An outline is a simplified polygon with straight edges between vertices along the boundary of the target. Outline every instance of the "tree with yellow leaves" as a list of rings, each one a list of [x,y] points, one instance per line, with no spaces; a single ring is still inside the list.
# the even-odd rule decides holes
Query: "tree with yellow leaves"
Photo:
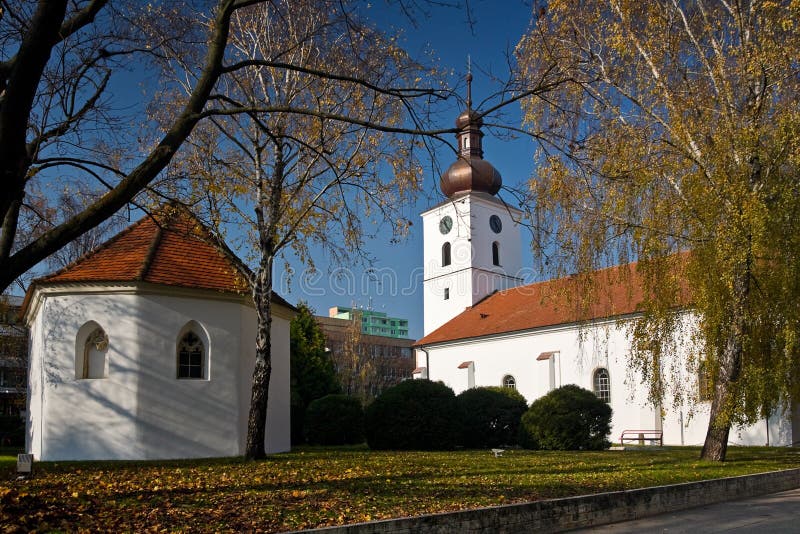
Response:
[[[528,129],[540,140],[539,171],[530,184],[533,215],[543,244],[538,256],[556,270],[585,272],[599,266],[636,259],[644,287],[643,316],[633,326],[633,365],[649,379],[652,400],[659,404],[670,392],[677,403],[687,394],[682,384],[670,383],[669,345],[686,325],[685,312],[677,307],[686,289],[697,324],[692,335],[702,356],[685,365],[696,371],[700,366],[709,371],[712,384],[710,418],[702,458],[724,461],[731,424],[751,421],[800,399],[800,236],[796,222],[800,214],[800,5],[797,1],[659,0],[645,3],[622,0],[553,0],[534,9],[535,22],[516,50],[524,79],[533,80],[555,63],[570,83],[554,88],[548,99],[528,100],[525,107]]]
[[[256,358],[245,457],[263,458],[266,414],[271,366],[271,301],[274,285],[273,268],[276,257],[288,249],[313,267],[315,256],[324,251],[338,261],[350,259],[361,250],[364,238],[387,226],[397,235],[405,232],[409,223],[403,215],[403,205],[419,188],[423,172],[418,157],[427,154],[418,136],[438,133],[406,126],[407,114],[416,110],[418,97],[447,95],[414,88],[414,80],[434,75],[410,59],[391,37],[367,27],[350,10],[350,2],[319,0],[279,0],[239,10],[232,19],[229,49],[241,66],[221,93],[213,96],[216,105],[207,112],[210,123],[195,130],[185,156],[174,167],[185,171],[199,203],[222,234],[226,223],[240,224],[249,237],[255,266],[249,278],[257,317]],[[276,66],[273,58],[300,67],[289,70]],[[317,75],[325,68],[328,76]]]

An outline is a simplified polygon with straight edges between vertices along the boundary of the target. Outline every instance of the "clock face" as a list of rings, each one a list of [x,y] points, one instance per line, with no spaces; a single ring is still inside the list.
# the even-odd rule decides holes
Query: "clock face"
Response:
[[[449,233],[452,228],[453,222],[450,216],[445,216],[440,220],[439,227],[440,231],[443,235]]]
[[[494,233],[500,233],[502,229],[502,223],[500,218],[496,215],[492,215],[489,220],[490,226],[491,228]]]

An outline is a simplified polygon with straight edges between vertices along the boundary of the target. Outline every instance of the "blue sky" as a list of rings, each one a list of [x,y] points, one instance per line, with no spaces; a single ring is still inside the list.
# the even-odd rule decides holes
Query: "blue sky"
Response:
[[[529,25],[531,7],[523,0],[468,0],[473,24],[469,25],[464,8],[450,8],[423,1],[416,3],[427,11],[417,16],[415,25],[398,11],[397,2],[376,0],[365,11],[379,28],[403,30],[405,48],[415,57],[430,49],[440,68],[454,71],[449,85],[463,88],[468,55],[471,59],[474,78],[472,94],[475,107],[489,95],[497,92],[501,87],[491,77],[502,79],[508,77],[508,57]],[[303,276],[304,266],[297,261],[290,261],[295,274],[290,283],[286,283],[281,261],[276,262],[276,290],[291,302],[306,301],[322,316],[333,306],[360,306],[410,320],[410,338],[421,338],[423,325],[421,213],[444,199],[438,188],[439,175],[427,169],[424,179],[424,190],[416,204],[407,208],[406,215],[413,223],[408,239],[400,243],[391,243],[390,229],[367,242],[366,251],[376,259],[372,267],[380,272],[384,282],[379,284],[361,267],[332,265],[323,257],[314,256],[319,272],[311,281]],[[497,139],[484,127],[484,155],[502,174],[505,185],[518,185],[526,181],[533,172],[533,142],[529,139]],[[148,82],[139,69],[133,68],[131,74],[114,84],[114,103],[137,101]],[[445,170],[455,159],[452,150],[444,147],[436,156],[439,167]],[[511,125],[519,126],[519,106],[511,105],[502,120]],[[461,109],[454,102],[451,114],[435,127],[450,128]],[[531,263],[530,244],[523,231],[523,260],[528,267]],[[37,277],[51,270],[47,265],[35,267]],[[131,212],[134,221],[142,215],[139,209]],[[139,109],[135,107],[127,109],[133,116]],[[12,293],[19,293],[19,288],[11,287]]]
[[[422,228],[419,214],[444,198],[438,190],[439,176],[428,171],[425,176],[424,193],[407,214],[413,223],[410,238],[399,244],[389,243],[390,235],[381,235],[367,243],[367,251],[377,259],[373,267],[381,273],[382,283],[375,281],[361,268],[333,265],[317,260],[320,271],[314,280],[303,279],[301,265],[295,265],[295,275],[289,287],[285,284],[275,289],[293,303],[305,299],[320,315],[327,315],[328,308],[334,306],[363,306],[395,316],[409,319],[411,337],[416,339],[422,336],[423,315],[422,282]],[[466,71],[467,55],[471,58],[473,74],[473,99],[476,104],[500,88],[486,73],[490,73],[501,79],[508,75],[507,58],[529,25],[531,7],[522,1],[512,0],[471,0],[470,5],[474,21],[471,28],[463,10],[428,6],[429,17],[420,16],[415,27],[395,10],[378,1],[371,7],[369,13],[379,26],[385,27],[395,21],[404,32],[406,49],[414,55],[428,47],[432,49],[441,66],[455,71],[451,84],[455,86]],[[516,185],[526,181],[533,173],[533,142],[529,139],[497,139],[485,130],[484,155],[502,174],[505,185]],[[454,161],[454,153],[443,150],[436,157],[444,170]],[[523,257],[526,267],[531,265],[530,242],[523,231]],[[514,105],[503,119],[513,124],[519,121],[519,107]],[[459,110],[455,109],[440,128],[451,127]],[[348,275],[335,277],[344,272]]]

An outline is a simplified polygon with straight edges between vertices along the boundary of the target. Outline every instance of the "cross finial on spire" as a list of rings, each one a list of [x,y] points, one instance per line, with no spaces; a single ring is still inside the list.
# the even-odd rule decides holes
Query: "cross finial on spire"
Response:
[[[471,71],[471,58],[468,54],[468,72],[466,76],[467,86],[467,98],[466,103],[468,111],[471,109],[472,102],[471,93],[471,84],[473,77]]]

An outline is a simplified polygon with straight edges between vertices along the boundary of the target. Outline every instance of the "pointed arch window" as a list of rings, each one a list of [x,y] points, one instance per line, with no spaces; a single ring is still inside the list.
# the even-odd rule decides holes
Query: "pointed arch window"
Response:
[[[451,264],[451,244],[447,241],[442,247],[442,267],[447,266]]]
[[[493,265],[498,266],[500,266],[500,260],[499,243],[496,241],[492,243],[492,257]]]
[[[103,328],[93,321],[89,321],[80,328],[76,337],[75,356],[75,379],[100,379],[108,377],[108,362],[107,355],[109,343],[109,339]]]
[[[206,349],[202,340],[199,336],[192,331],[188,331],[182,337],[178,345],[178,379],[201,379],[205,378],[204,373],[206,357]]]
[[[610,377],[607,369],[603,368],[598,368],[594,373],[593,382],[594,392],[598,398],[607,403],[610,403]]]

